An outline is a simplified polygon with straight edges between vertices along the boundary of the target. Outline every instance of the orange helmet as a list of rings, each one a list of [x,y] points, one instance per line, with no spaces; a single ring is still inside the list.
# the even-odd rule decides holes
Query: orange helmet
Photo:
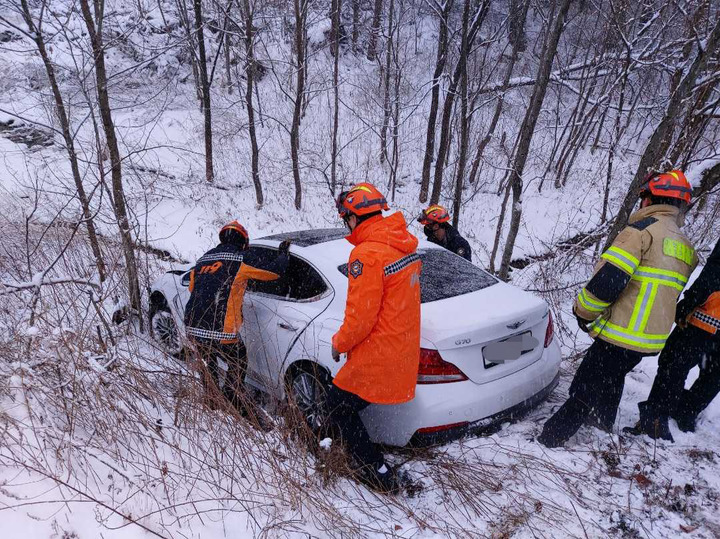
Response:
[[[338,197],[336,203],[339,215],[344,219],[352,215],[363,216],[390,209],[385,198],[376,187],[369,183],[360,183],[351,188],[349,191],[342,192]]]
[[[244,246],[249,242],[249,235],[245,228],[236,220],[233,221],[223,226],[219,232],[219,236],[221,243],[232,243]]]
[[[691,200],[692,188],[682,171],[678,170],[673,170],[668,172],[651,174],[646,180],[640,190],[640,196],[644,196],[648,194],[658,197],[677,199],[689,204]]]
[[[421,225],[429,225],[435,223],[445,223],[450,221],[450,217],[448,211],[443,206],[437,205],[432,205],[426,209],[423,210],[417,220]]]

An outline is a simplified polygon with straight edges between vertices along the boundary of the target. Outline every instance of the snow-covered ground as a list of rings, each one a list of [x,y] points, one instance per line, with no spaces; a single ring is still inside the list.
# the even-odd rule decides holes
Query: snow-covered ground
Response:
[[[566,252],[513,273],[513,283],[544,296],[553,310],[564,357],[562,382],[550,398],[521,420],[487,436],[467,439],[426,450],[392,452],[392,460],[423,481],[425,489],[413,499],[380,497],[332,471],[333,448],[319,461],[282,428],[264,435],[223,414],[200,407],[186,368],[159,352],[145,336],[126,326],[113,330],[115,343],[97,341],[108,338],[84,286],[63,285],[43,293],[34,327],[30,323],[29,296],[0,295],[0,524],[3,537],[281,537],[679,537],[720,537],[720,432],[720,401],[702,415],[696,434],[684,434],[672,425],[675,445],[583,428],[563,450],[548,450],[533,441],[546,418],[563,402],[580,353],[588,343],[573,322],[569,307],[579,285],[588,277],[595,252],[591,249]],[[293,106],[278,83],[289,76],[288,46],[277,34],[265,33],[258,55],[275,69],[258,86],[260,101],[261,174],[267,203],[256,207],[249,169],[246,117],[237,95],[214,86],[216,183],[204,183],[202,124],[186,63],[169,48],[177,36],[140,30],[150,24],[131,18],[132,4],[115,1],[110,27],[153,50],[169,49],[155,58],[157,70],[129,70],[128,45],[109,51],[115,121],[121,138],[128,203],[139,242],[169,251],[175,259],[192,261],[214,243],[219,226],[237,217],[254,237],[290,230],[340,225],[326,181],[332,110],[325,92],[333,58],[320,45],[327,19],[312,21],[309,104],[302,131],[304,209],[295,210],[287,130]],[[56,134],[54,147],[32,148],[0,135],[0,280],[29,281],[68,241],[68,228],[54,227],[44,235],[44,225],[54,220],[69,224],[79,216],[67,159]],[[597,156],[583,148],[562,191],[554,188],[550,177],[541,193],[537,189],[547,167],[547,148],[558,133],[553,114],[540,119],[526,181],[523,218],[515,256],[546,254],[560,240],[598,227],[606,173]],[[343,60],[340,182],[373,181],[385,187],[390,169],[378,163],[377,125],[365,120],[378,115],[377,65],[347,53]],[[30,41],[20,39],[0,48],[0,120],[23,118],[46,126],[53,121],[41,63],[29,53]],[[478,265],[487,266],[502,202],[498,187],[506,171],[507,152],[496,136],[489,146],[477,186],[467,186],[460,222]],[[67,68],[60,79],[70,98],[87,187],[97,187],[96,147],[76,68],[87,75],[87,59],[57,37],[53,60]],[[408,112],[401,125],[399,185],[392,205],[411,219],[421,209],[417,201],[425,131],[424,114]],[[429,17],[416,21],[415,48],[406,46],[403,97],[407,111],[425,110],[437,28]],[[116,273],[105,286],[98,308],[108,313],[123,294],[115,223],[101,187],[92,198],[105,252]],[[657,362],[649,357],[628,376],[615,430],[636,422],[638,402],[647,397]],[[610,208],[618,207],[645,140],[633,128],[624,153],[618,155],[610,195]],[[48,277],[68,275],[93,280],[95,269],[79,239],[71,242],[70,255]],[[511,93],[498,132],[514,133],[522,120],[528,93]],[[718,228],[715,215],[708,211],[691,214],[688,229],[706,248]],[[169,265],[147,252],[138,252],[146,283]],[[557,88],[547,98],[558,113],[565,95]],[[78,39],[85,39],[76,17],[64,29]],[[477,123],[490,123],[492,103],[478,111]],[[446,184],[441,201],[450,204],[453,189]],[[697,163],[688,175],[695,178],[708,163]],[[168,17],[176,3],[164,2]],[[533,64],[518,67],[527,76]]]

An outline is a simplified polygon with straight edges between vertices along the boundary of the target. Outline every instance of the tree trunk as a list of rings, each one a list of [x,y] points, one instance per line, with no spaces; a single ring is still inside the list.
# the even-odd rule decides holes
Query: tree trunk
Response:
[[[526,15],[528,2],[523,0],[510,0],[509,29],[509,41],[513,48],[519,52],[525,52],[527,45],[527,41],[525,31],[525,16],[523,11]]]
[[[715,25],[703,48],[699,49],[692,64],[670,97],[665,114],[653,133],[642,156],[634,177],[606,240],[605,249],[610,246],[625,225],[630,214],[637,201],[639,189],[647,174],[655,167],[659,166],[669,147],[673,136],[675,125],[682,111],[684,102],[690,98],[698,78],[706,67],[709,60],[720,47],[720,19]]]
[[[333,31],[332,50],[334,58],[333,67],[333,99],[334,97],[333,112],[332,143],[331,152],[331,183],[330,190],[334,197],[337,184],[337,166],[338,144],[339,114],[339,67],[340,45],[340,28],[341,0],[332,0],[332,19]]]
[[[435,69],[433,74],[431,94],[431,104],[428,119],[426,138],[426,146],[423,164],[419,201],[424,204],[427,200],[430,181],[430,172],[435,150],[435,137],[436,123],[439,104],[440,79],[444,71],[447,58],[448,38],[448,22],[449,16],[454,0],[445,0],[439,22],[438,45]]]
[[[521,127],[510,182],[513,198],[510,226],[503,254],[500,271],[500,278],[506,280],[508,279],[511,258],[519,229],[522,212],[522,196],[523,182],[522,177],[529,153],[530,145],[547,89],[553,62],[556,54],[557,48],[571,0],[560,0],[560,6],[554,20],[552,30],[544,44],[536,82],[528,109]]]
[[[377,56],[377,43],[380,31],[380,26],[383,3],[383,0],[374,0],[374,4],[372,24],[367,53],[367,58],[373,62]]]
[[[380,163],[383,164],[387,159],[387,134],[391,114],[390,93],[392,63],[394,43],[393,36],[394,28],[393,30],[395,4],[394,0],[390,0],[388,11],[388,37],[386,45],[386,56],[383,85],[384,87],[383,112],[383,122],[381,127],[380,140]]]
[[[205,156],[206,181],[211,183],[214,179],[213,160],[212,127],[212,116],[211,107],[210,84],[208,73],[204,34],[204,26],[202,18],[202,0],[193,0],[195,20],[195,27],[198,43],[199,66],[202,96],[202,109],[204,116],[204,134]]]
[[[246,87],[245,98],[248,117],[248,125],[251,148],[251,159],[252,175],[257,204],[260,208],[264,203],[264,198],[262,186],[259,173],[259,150],[256,133],[255,116],[253,101],[253,90],[255,69],[253,11],[248,0],[244,0],[243,5],[245,13],[245,26],[246,66]]]
[[[108,83],[104,55],[104,47],[102,31],[104,13],[96,1],[94,5],[97,21],[94,20],[87,0],[80,0],[81,9],[91,42],[94,58],[99,110],[110,155],[114,213],[119,227],[126,266],[130,306],[137,312],[141,332],[143,328],[143,321],[140,289],[134,247],[125,199],[122,177],[122,163],[112,116],[108,91]]]
[[[474,185],[485,148],[490,141],[499,121],[503,108],[505,95],[516,63],[520,52],[520,43],[514,42],[511,56],[504,76],[503,83],[492,119],[486,135],[479,144],[474,159],[468,181]],[[519,20],[516,22],[524,27],[530,0],[525,0],[522,5],[522,8],[518,14]]]
[[[72,175],[81,205],[83,216],[87,229],[89,242],[94,256],[100,282],[104,282],[106,278],[106,270],[98,240],[89,200],[85,190],[79,168],[78,160],[70,127],[70,121],[56,77],[54,67],[50,60],[45,44],[44,36],[33,22],[27,0],[21,0],[22,11],[23,17],[35,42],[44,65],[54,98],[57,113],[70,163]]]
[[[307,0],[293,0],[295,19],[295,34],[296,72],[297,79],[293,119],[290,133],[292,166],[295,188],[295,209],[301,209],[302,201],[302,188],[300,176],[299,157],[299,132],[302,115],[306,72],[305,64],[306,60],[305,51],[305,28],[307,4]]]
[[[360,24],[360,0],[352,0],[352,48],[353,52],[357,52],[357,43],[359,38]]]
[[[457,63],[448,89],[443,108],[443,114],[441,124],[441,132],[432,191],[430,199],[431,204],[437,204],[440,198],[445,164],[450,144],[452,110],[460,81],[467,69],[467,60],[475,38],[481,26],[488,11],[489,1],[484,1],[475,14],[470,27],[470,8],[471,0],[465,0],[465,6],[463,12],[463,26],[460,58]]]

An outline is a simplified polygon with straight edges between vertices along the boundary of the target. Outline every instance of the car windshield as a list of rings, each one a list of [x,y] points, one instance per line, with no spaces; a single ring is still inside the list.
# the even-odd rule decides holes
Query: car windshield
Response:
[[[488,273],[472,264],[463,258],[445,249],[427,249],[418,251],[423,264],[420,278],[421,288],[421,303],[428,303],[466,294],[486,288],[497,283],[497,279]],[[342,264],[337,268],[343,275],[348,276],[347,264]]]

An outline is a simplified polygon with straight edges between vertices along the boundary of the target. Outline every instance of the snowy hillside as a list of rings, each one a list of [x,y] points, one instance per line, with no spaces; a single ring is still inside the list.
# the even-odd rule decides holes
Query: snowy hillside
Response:
[[[118,192],[114,154],[98,96],[97,61],[80,0],[0,0],[0,481],[0,528],[6,537],[480,537],[720,537],[720,401],[702,414],[696,434],[684,434],[672,425],[675,444],[619,434],[638,419],[637,403],[647,397],[658,361],[648,357],[629,375],[613,435],[584,426],[564,450],[548,450],[534,441],[546,418],[564,401],[579,358],[589,343],[571,315],[572,301],[587,278],[659,126],[668,118],[674,96],[687,89],[652,166],[685,168],[699,201],[688,215],[686,229],[703,260],[720,233],[719,60],[718,1],[636,2],[609,0],[570,2],[523,165],[517,160],[548,42],[563,2],[355,0],[342,3],[339,32],[330,2],[157,0],[90,2],[88,14],[102,25],[108,91],[122,175]],[[416,497],[376,495],[343,475],[337,448],[310,450],[280,416],[275,430],[262,434],[231,415],[205,408],[194,371],[161,351],[137,316],[115,326],[111,313],[133,303],[127,246],[135,256],[142,311],[147,307],[147,287],[166,269],[192,261],[215,244],[219,227],[237,217],[255,238],[280,232],[340,226],[333,195],[354,182],[373,181],[410,223],[427,202],[420,202],[424,175],[430,195],[456,213],[477,265],[500,273],[505,250],[512,284],[541,296],[551,307],[564,358],[560,385],[547,400],[521,419],[492,433],[426,449],[391,449],[390,460],[424,483]],[[52,66],[65,109],[78,169],[73,167],[47,64]],[[210,83],[203,89],[194,6],[200,8]],[[211,101],[212,181],[208,180],[207,126],[202,92]],[[463,61],[463,12],[478,32]],[[88,220],[96,226],[103,271],[89,239]],[[436,121],[428,135],[439,56]],[[517,240],[508,237],[513,213],[520,219]],[[128,227],[123,230],[117,202],[126,204]],[[305,50],[303,67],[298,62],[298,35]],[[43,36],[47,62],[39,54],[38,35]],[[85,215],[77,180],[89,199]],[[445,24],[446,55],[438,55]],[[299,73],[304,72],[305,88],[297,95]],[[291,141],[297,127],[297,166]],[[253,137],[257,145],[257,169],[253,171]],[[422,236],[422,227],[412,221],[411,232]]]

